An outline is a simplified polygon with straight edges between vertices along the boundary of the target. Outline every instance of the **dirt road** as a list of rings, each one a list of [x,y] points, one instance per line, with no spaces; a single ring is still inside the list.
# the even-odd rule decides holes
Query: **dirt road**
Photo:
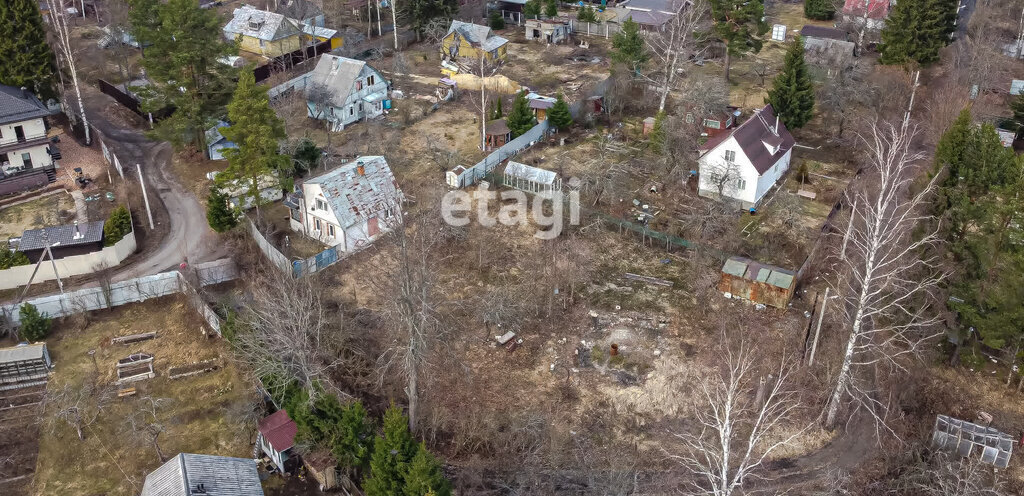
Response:
[[[154,221],[167,224],[167,229],[156,229],[164,232],[162,239],[152,239],[146,243],[157,243],[156,248],[147,248],[135,259],[117,268],[113,280],[120,281],[173,269],[187,259],[191,264],[218,259],[227,255],[227,250],[207,224],[204,209],[195,196],[176,181],[170,170],[172,150],[168,143],[151,141],[140,130],[125,128],[107,119],[109,105],[117,105],[113,99],[90,88],[86,96],[86,108],[90,121],[103,137],[104,141],[113,153],[117,154],[125,168],[126,178],[131,173],[133,181],[138,179],[134,164],[140,164],[148,189],[150,204],[154,211]],[[136,219],[137,224],[146,224],[148,219]]]

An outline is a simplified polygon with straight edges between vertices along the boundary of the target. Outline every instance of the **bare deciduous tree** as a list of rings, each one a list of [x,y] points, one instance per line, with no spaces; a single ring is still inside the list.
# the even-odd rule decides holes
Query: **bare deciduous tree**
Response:
[[[61,2],[54,0],[47,0],[48,4],[51,23],[56,41],[55,51],[69,72],[76,95],[81,121],[84,131],[85,141],[87,145],[91,144],[91,132],[85,110],[78,75],[77,65],[75,61],[76,51],[71,38],[71,30],[68,24],[67,13]],[[67,109],[71,107],[65,105]]]
[[[54,431],[58,425],[64,424],[74,428],[79,439],[84,440],[84,430],[94,423],[103,409],[113,398],[113,390],[109,385],[99,384],[93,380],[86,380],[80,385],[75,385],[68,383],[49,388],[43,401],[45,414],[43,421]]]
[[[678,13],[669,20],[662,29],[644,37],[658,70],[657,80],[659,99],[658,112],[664,111],[667,99],[675,81],[679,67],[680,59],[684,62],[697,53],[698,48],[701,44],[701,33],[707,32],[706,25],[709,21],[707,1],[703,0],[696,0],[692,2],[679,2],[680,7]]]
[[[962,458],[957,455],[939,451],[929,459],[909,469],[907,475],[898,481],[895,490],[902,494],[918,494],[924,496],[1004,496],[1010,494],[1004,490],[1004,484],[997,470],[973,457]]]
[[[256,377],[275,379],[275,383],[265,385],[277,392],[291,383],[296,383],[308,391],[311,399],[316,397],[319,392],[318,386],[333,388],[336,393],[348,396],[332,384],[329,378],[331,370],[344,363],[341,352],[345,338],[339,318],[328,314],[323,303],[323,288],[315,276],[294,278],[271,267],[254,274],[250,302],[240,318],[242,326],[236,337],[236,357],[248,365]]]
[[[141,444],[151,445],[154,449],[160,463],[164,463],[166,459],[159,444],[159,437],[165,430],[163,423],[160,419],[159,412],[164,405],[173,400],[166,398],[154,398],[150,396],[140,398],[137,402],[139,409],[126,417],[125,422],[130,434]]]
[[[900,358],[916,354],[924,340],[933,335],[926,330],[940,321],[939,313],[930,311],[929,298],[944,278],[937,256],[930,249],[939,242],[935,229],[920,233],[914,231],[919,225],[927,225],[929,217],[923,210],[931,195],[935,180],[915,191],[922,154],[911,150],[917,126],[901,125],[871,123],[869,134],[860,138],[868,154],[862,181],[848,192],[846,204],[854,206],[842,243],[840,261],[843,267],[838,273],[835,285],[844,300],[845,318],[849,331],[841,367],[836,378],[825,421],[827,426],[834,427],[841,402],[848,397],[867,408],[878,421],[885,415],[876,411],[876,407],[884,407],[870,388],[856,380],[855,368],[885,365],[904,370]]]
[[[700,386],[706,405],[697,408],[696,419],[700,431],[674,434],[684,443],[684,453],[669,453],[670,457],[692,472],[695,477],[690,483],[694,494],[726,496],[738,493],[744,482],[757,477],[764,463],[773,452],[791,443],[802,431],[779,435],[778,430],[788,423],[799,406],[797,395],[787,385],[792,369],[783,362],[771,377],[765,378],[757,385],[754,359],[756,354],[741,343],[737,350],[725,344],[723,353],[724,363],[718,375],[707,380]]]

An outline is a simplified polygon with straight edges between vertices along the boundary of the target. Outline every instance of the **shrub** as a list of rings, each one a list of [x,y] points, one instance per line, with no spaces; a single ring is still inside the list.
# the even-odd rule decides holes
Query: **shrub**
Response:
[[[40,313],[36,307],[30,303],[25,303],[20,307],[19,312],[21,326],[20,333],[23,338],[29,341],[39,341],[45,338],[48,334],[50,330],[52,322],[45,314]]]
[[[128,210],[125,206],[121,205],[113,210],[104,225],[104,246],[112,246],[122,239],[129,233],[132,232],[132,223],[131,216]]]
[[[505,29],[506,25],[504,18],[500,11],[494,10],[496,11],[492,11],[489,17],[489,25],[492,29],[497,30],[501,30]]]
[[[17,251],[12,251],[8,249],[0,249],[0,270],[22,265],[26,265],[30,263],[30,261],[24,253]]]

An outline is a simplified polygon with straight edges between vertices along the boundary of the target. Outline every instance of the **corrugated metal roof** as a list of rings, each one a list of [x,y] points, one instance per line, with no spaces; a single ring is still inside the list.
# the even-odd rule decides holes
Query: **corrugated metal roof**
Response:
[[[63,247],[100,242],[103,238],[103,229],[104,221],[93,221],[77,225],[73,224],[49,227],[24,231],[19,246],[19,251],[24,251],[44,248],[48,242],[52,246],[56,243]]]
[[[391,170],[383,156],[366,156],[357,158],[328,173],[307,180],[304,184],[317,184],[322,188],[327,201],[343,228],[347,228],[388,208],[397,208],[397,203],[401,201],[402,194]],[[363,173],[359,174],[358,170],[361,165]]]
[[[330,39],[335,37],[338,32],[337,30],[324,27],[314,26],[307,24],[302,24],[301,31],[305,34],[318,37]]]
[[[274,41],[299,34],[299,30],[295,22],[280,14],[261,10],[247,5],[244,5],[234,10],[233,18],[224,26],[223,31],[230,34],[247,36],[266,41]],[[258,26],[253,28],[252,24]]]
[[[618,6],[633,10],[650,11],[654,11],[668,13],[675,13],[680,11],[684,3],[678,0],[628,0],[617,4]]]
[[[526,180],[540,184],[553,185],[558,177],[555,172],[534,167],[521,163],[513,161],[509,161],[504,172],[507,175],[520,178]]]
[[[799,34],[803,37],[809,37],[847,41],[848,37],[847,32],[839,29],[825,27],[812,25],[804,25]]]
[[[731,276],[738,277],[751,281],[761,282],[769,285],[785,289],[789,289],[792,285],[796,275],[791,271],[774,266],[765,264],[741,257],[729,257],[723,266],[722,272]]]
[[[48,116],[50,113],[43,103],[31,93],[11,86],[4,85],[0,85],[0,124],[18,122]]]
[[[323,54],[312,72],[312,85],[316,87],[324,87],[331,93],[331,105],[340,106],[345,104],[348,97],[355,87],[355,82],[363,71],[364,67],[372,68],[364,61],[327,54]],[[376,77],[381,77],[378,73]]]
[[[0,349],[0,363],[5,363],[30,360],[38,360],[43,359],[46,348],[45,343],[35,343],[37,344],[22,345]]]
[[[181,453],[147,475],[140,496],[192,496],[193,492],[201,483],[209,496],[264,496],[255,460],[220,456]]]
[[[494,35],[490,27],[456,20],[453,20],[446,35],[456,31],[464,38],[472,44],[478,46],[484,51],[489,52],[498,48],[506,44],[508,40],[500,36]]]

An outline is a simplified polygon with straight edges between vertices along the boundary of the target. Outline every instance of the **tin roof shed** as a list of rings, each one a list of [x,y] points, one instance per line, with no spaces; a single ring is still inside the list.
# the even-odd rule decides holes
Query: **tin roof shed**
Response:
[[[732,296],[779,308],[786,308],[795,288],[796,278],[794,272],[741,257],[730,257],[723,265],[719,287],[722,292]]]

